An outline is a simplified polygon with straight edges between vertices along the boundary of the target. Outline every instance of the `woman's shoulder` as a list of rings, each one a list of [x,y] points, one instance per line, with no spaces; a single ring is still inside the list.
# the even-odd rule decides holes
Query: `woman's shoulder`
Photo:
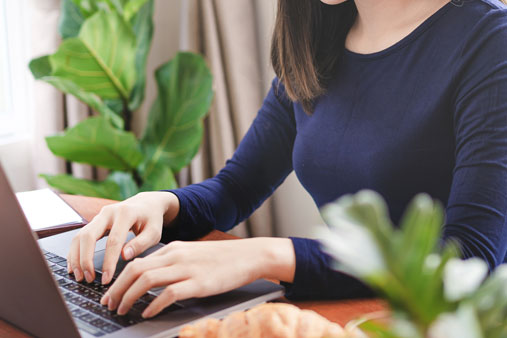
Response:
[[[481,49],[481,54],[487,53],[491,50],[495,54],[502,54],[502,58],[505,59],[507,50],[507,5],[498,0],[452,0],[451,3],[455,7],[454,14],[458,17],[456,22],[459,26],[454,28],[461,30],[460,34],[462,43],[461,56],[475,54]]]
[[[502,20],[505,22],[507,19],[507,5],[500,0],[453,0],[449,2],[451,6],[455,7],[456,11],[465,17],[470,20],[470,23],[485,21],[486,18],[490,20]]]

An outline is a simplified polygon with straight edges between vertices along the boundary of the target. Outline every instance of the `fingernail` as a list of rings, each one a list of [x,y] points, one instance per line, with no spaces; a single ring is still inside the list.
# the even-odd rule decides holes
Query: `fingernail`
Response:
[[[126,306],[124,306],[120,304],[119,308],[118,306],[117,314],[122,315],[126,314],[128,311],[127,312],[125,307]]]
[[[89,271],[85,271],[84,274],[85,278],[88,283],[91,283],[93,280],[93,278],[90,272]]]
[[[75,278],[77,281],[81,281],[83,277],[83,276],[79,268],[75,268],[74,271]]]
[[[109,274],[110,276],[109,272],[105,271],[107,272],[103,272],[102,277],[102,284],[106,284],[109,283]]]
[[[100,301],[101,305],[108,305],[109,297],[110,296],[106,293],[101,299]]]
[[[67,262],[67,267],[68,273],[71,273],[72,272],[71,267],[69,262]]]
[[[152,313],[152,312],[149,308],[149,307],[147,308],[143,311],[142,316],[143,318],[147,318],[151,317]]]
[[[133,249],[131,247],[127,247],[124,252],[125,258],[127,260],[131,260],[133,258],[134,254]]]
[[[115,309],[115,303],[113,299],[111,298],[109,298],[108,303],[108,309],[111,311]]]

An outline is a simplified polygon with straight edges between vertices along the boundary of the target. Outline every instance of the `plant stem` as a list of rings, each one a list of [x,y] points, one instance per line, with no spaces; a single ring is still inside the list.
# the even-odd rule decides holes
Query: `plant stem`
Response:
[[[143,183],[143,179],[142,178],[137,170],[138,169],[133,169],[132,174],[134,180],[139,188],[141,187]]]
[[[132,129],[132,115],[133,115],[128,106],[128,102],[125,100],[123,100],[123,106],[122,115],[124,122],[124,127],[125,131],[131,131]]]

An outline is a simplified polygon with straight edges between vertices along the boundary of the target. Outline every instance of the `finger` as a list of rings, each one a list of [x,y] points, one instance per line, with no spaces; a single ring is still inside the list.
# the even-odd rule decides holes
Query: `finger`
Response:
[[[157,269],[166,265],[167,260],[163,257],[159,257],[155,259],[145,258],[136,259],[128,264],[101,300],[102,305],[107,305],[112,310],[117,307],[124,294],[133,283],[145,272],[149,270]]]
[[[143,273],[125,293],[118,308],[118,314],[122,315],[127,313],[135,302],[138,299],[145,294],[152,288],[166,285],[178,282],[184,279],[183,271],[173,266],[149,270]]]
[[[83,277],[83,274],[80,268],[79,261],[80,244],[79,233],[72,239],[71,246],[71,247],[69,251],[67,260],[69,261],[67,263],[69,267],[70,265],[69,273],[73,272],[76,280],[81,281]]]
[[[183,245],[187,244],[185,242],[181,241],[172,241],[164,246],[164,247],[150,254],[149,256],[160,256],[165,255],[171,251],[178,249],[180,249]]]
[[[95,277],[95,273],[93,259],[97,240],[100,239],[106,230],[109,222],[109,217],[103,215],[99,215],[88,225],[80,231],[79,252],[79,263],[85,278],[88,283],[91,283]]]
[[[131,225],[130,220],[125,220],[125,218],[119,217],[114,223],[112,227],[106,243],[106,250],[103,263],[102,272],[102,284],[106,284],[110,283],[113,277],[120,254],[124,243],[127,237],[129,229]]]
[[[142,314],[142,318],[149,318],[155,316],[160,313],[163,309],[177,301],[186,299],[191,298],[197,295],[199,290],[197,283],[190,279],[186,280],[169,285],[159,296],[152,301],[150,305],[146,308]]]
[[[159,242],[161,237],[161,233],[154,229],[158,228],[150,225],[152,224],[147,224],[143,230],[134,238],[127,243],[123,248],[122,252],[124,260],[130,260],[142,253],[146,250]]]

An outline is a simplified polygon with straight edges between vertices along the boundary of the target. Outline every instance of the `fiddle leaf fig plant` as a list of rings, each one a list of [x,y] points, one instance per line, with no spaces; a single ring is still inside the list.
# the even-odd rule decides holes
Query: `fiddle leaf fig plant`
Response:
[[[116,199],[124,199],[141,191],[176,188],[177,184],[174,175],[188,164],[198,151],[203,135],[203,120],[210,107],[213,95],[211,74],[203,58],[194,53],[179,53],[170,61],[160,66],[155,75],[158,91],[158,95],[150,110],[146,128],[139,139],[132,132],[132,118],[143,102],[146,79],[146,64],[153,33],[153,0],[63,0],[59,30],[63,40],[55,54],[42,56],[31,61],[29,67],[36,79],[47,82],[59,90],[80,100],[90,108],[94,115],[59,134],[47,137],[46,142],[52,153],[69,161],[108,169],[111,174],[103,181],[86,180],[66,175],[41,175],[51,186],[67,193]]]
[[[501,265],[488,277],[488,265],[478,257],[462,261],[459,257],[459,246],[454,242],[440,243],[441,231],[444,220],[442,206],[425,194],[417,195],[409,206],[398,228],[394,227],[388,215],[386,204],[379,194],[366,190],[353,195],[347,195],[321,209],[322,215],[332,232],[320,233],[323,248],[334,258],[336,269],[354,276],[369,286],[388,302],[392,311],[388,324],[380,324],[366,320],[361,327],[374,337],[447,338],[498,338],[507,337],[507,264]]]

